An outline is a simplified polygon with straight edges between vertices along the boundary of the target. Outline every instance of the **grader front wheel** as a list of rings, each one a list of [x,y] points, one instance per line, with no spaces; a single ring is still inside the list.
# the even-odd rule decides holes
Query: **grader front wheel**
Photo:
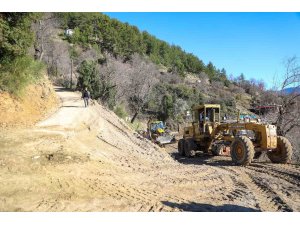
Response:
[[[267,153],[269,159],[274,163],[287,163],[291,160],[292,154],[292,148],[291,144],[287,138],[280,136],[278,136],[277,139],[277,149],[276,149],[273,151]]]
[[[242,165],[245,166],[250,164],[253,159],[255,151],[254,152],[254,147],[252,142],[248,137],[242,136],[240,137],[236,137],[231,146],[231,155],[232,161],[238,165]]]

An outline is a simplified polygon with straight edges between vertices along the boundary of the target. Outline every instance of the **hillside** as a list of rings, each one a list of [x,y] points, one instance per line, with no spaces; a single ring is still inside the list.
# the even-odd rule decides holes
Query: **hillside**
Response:
[[[98,99],[101,103],[110,107],[110,109],[123,111],[125,115],[132,117],[137,113],[137,121],[142,121],[152,116],[168,122],[172,128],[177,126],[175,124],[184,122],[185,113],[195,104],[210,102],[221,104],[223,113],[235,118],[238,109],[246,113],[250,113],[248,110],[253,100],[260,92],[258,86],[259,82],[248,83],[244,78],[229,81],[225,69],[218,69],[211,63],[205,66],[201,60],[177,46],[173,46],[146,33],[140,31],[135,27],[110,18],[103,14],[73,13],[52,14],[48,12],[34,27],[37,38],[38,57],[46,63],[49,77],[56,83],[70,88],[71,74],[71,60],[72,62],[72,88],[79,89],[86,85],[91,92],[93,98]],[[72,36],[65,33],[69,30],[73,31]],[[182,65],[178,71],[178,61]],[[149,88],[142,84],[149,84]],[[139,84],[137,80],[144,81]]]
[[[215,157],[185,158],[178,155],[176,150],[171,147],[166,150],[160,148],[148,141],[140,138],[121,120],[112,112],[95,102],[88,108],[84,108],[80,93],[72,92],[56,86],[56,93],[61,99],[61,105],[55,114],[40,122],[33,128],[0,133],[0,182],[4,184],[0,188],[1,201],[0,202],[0,211],[296,211],[300,211],[299,186],[299,166],[293,165],[279,165],[254,162],[250,167],[237,167],[233,165],[228,157]]]
[[[19,127],[24,127],[31,126],[53,112],[57,107],[59,101],[55,93],[49,80],[45,77],[36,84],[32,84],[26,87],[24,91],[24,94],[20,97],[15,96],[7,92],[0,92],[0,127],[5,128]]]

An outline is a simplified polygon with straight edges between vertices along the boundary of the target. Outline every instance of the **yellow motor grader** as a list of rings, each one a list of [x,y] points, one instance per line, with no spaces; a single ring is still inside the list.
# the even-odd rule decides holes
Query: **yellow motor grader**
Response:
[[[193,107],[193,120],[192,125],[184,128],[183,138],[178,141],[178,150],[180,155],[190,157],[195,156],[196,152],[199,151],[206,153],[210,152],[214,155],[223,155],[230,154],[233,162],[239,165],[249,165],[253,159],[255,154],[267,151],[268,158],[274,163],[287,163],[291,160],[292,152],[292,148],[291,144],[287,138],[277,135],[276,126],[262,123],[258,119],[248,118],[241,120],[239,114],[236,121],[221,121],[220,110],[220,104],[205,104]]]

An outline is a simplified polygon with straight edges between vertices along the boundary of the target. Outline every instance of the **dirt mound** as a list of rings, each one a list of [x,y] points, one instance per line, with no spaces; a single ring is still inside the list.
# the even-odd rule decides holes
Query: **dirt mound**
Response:
[[[54,91],[52,86],[48,80],[45,78],[36,84],[28,86],[24,92],[24,95],[21,97],[17,97],[13,96],[8,93],[4,92],[0,93],[0,127],[24,127],[32,125],[43,118],[56,108],[59,102]]]

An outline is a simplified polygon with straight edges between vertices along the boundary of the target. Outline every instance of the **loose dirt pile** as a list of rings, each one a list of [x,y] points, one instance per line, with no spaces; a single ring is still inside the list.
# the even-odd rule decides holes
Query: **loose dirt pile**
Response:
[[[60,88],[55,88],[62,101],[62,106],[58,111],[46,120],[39,123],[32,129],[13,130],[0,132],[0,209],[4,211],[300,211],[300,168],[296,165],[277,165],[266,163],[256,163],[246,168],[233,166],[229,158],[225,157],[211,157],[205,156],[192,159],[179,157],[175,146],[170,146],[166,149],[162,149],[148,141],[141,138],[113,113],[95,102],[88,108],[83,108],[83,102],[80,98],[80,93],[69,92]]]

